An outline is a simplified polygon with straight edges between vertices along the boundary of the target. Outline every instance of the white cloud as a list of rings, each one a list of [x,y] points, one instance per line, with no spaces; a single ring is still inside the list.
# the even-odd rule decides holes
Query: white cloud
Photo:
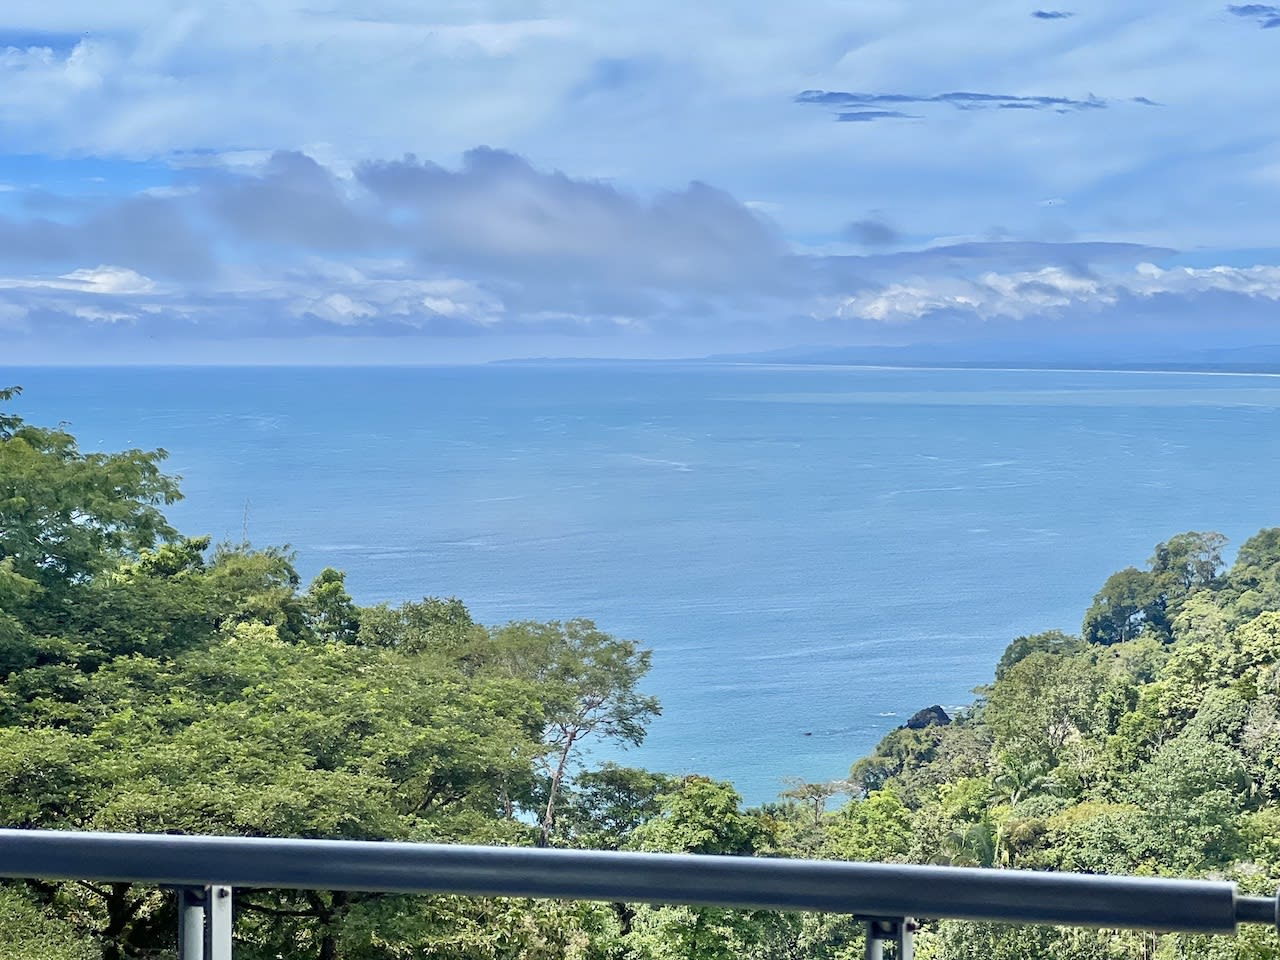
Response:
[[[950,309],[974,310],[982,306],[969,285],[954,283],[927,285],[922,282],[915,285],[893,284],[881,290],[855,295],[844,300],[836,310],[836,317],[861,319],[885,323],[900,323],[919,319],[930,313]]]
[[[113,324],[137,320],[137,315],[129,312],[108,310],[92,307],[76,307],[73,315],[80,319],[94,323],[102,323]]]
[[[167,186],[148,187],[139,192],[140,196],[158,199],[169,199],[186,196],[190,196],[198,193],[198,188],[191,186],[181,186],[165,185]]]
[[[294,303],[289,309],[296,316],[312,315],[340,326],[352,326],[377,315],[377,310],[370,304],[355,300],[343,293],[332,293],[313,299]]]
[[[901,323],[944,311],[959,311],[985,319],[1000,317],[1019,319],[1077,305],[1113,304],[1116,298],[1114,291],[1107,285],[1095,279],[1079,276],[1057,267],[1047,267],[1039,270],[1008,273],[986,272],[973,279],[959,279],[950,277],[918,278],[909,283],[892,284],[882,289],[864,292],[845,299],[838,308],[837,315],[887,323]]]
[[[998,318],[1021,319],[1042,316],[1056,316],[1072,309],[1094,310],[1114,306],[1126,298],[1185,297],[1213,292],[1234,294],[1249,300],[1280,301],[1280,266],[1185,268],[1164,269],[1144,262],[1130,272],[1112,273],[1104,277],[1079,275],[1058,267],[1009,273],[987,272],[966,281],[953,278],[918,279],[909,284],[895,284],[842,299],[834,315],[886,323],[905,323],[937,312],[958,311],[983,319]]]
[[[0,288],[40,288],[112,295],[143,295],[157,292],[157,284],[151,279],[131,269],[114,266],[101,265],[94,268],[83,268],[74,270],[54,278],[29,277],[25,278],[0,278]]]
[[[83,289],[94,293],[117,294],[148,294],[156,291],[156,282],[131,269],[113,266],[101,265],[95,268],[82,268],[63,275],[59,279],[69,285],[67,289]]]
[[[979,278],[978,285],[992,292],[991,302],[1018,308],[1017,312],[1022,315],[1034,311],[1066,306],[1083,301],[1114,303],[1114,295],[1098,280],[1073,274],[1059,267],[1047,267],[1037,271],[1010,274],[986,273]]]
[[[299,277],[281,286],[276,282],[268,282],[275,296],[288,300],[288,313],[295,318],[312,317],[340,327],[370,326],[379,323],[408,327],[426,327],[434,320],[441,319],[479,328],[491,327],[503,318],[504,308],[499,299],[474,284],[455,278],[424,280],[386,275],[389,268],[412,269],[404,265],[383,264],[377,276],[369,276],[357,269],[336,264],[324,264],[315,266],[315,276],[310,279]]]
[[[1230,292],[1253,298],[1280,300],[1280,266],[1266,265],[1241,268],[1226,266],[1217,266],[1209,268],[1194,268],[1180,267],[1166,270],[1145,262],[1135,269],[1136,276],[1126,284],[1136,293],[1148,296],[1163,293],[1187,294],[1214,291]]]

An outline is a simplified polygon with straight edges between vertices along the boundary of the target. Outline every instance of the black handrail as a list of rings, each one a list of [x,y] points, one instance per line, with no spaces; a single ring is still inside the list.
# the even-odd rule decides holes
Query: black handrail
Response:
[[[580,899],[843,913],[865,917],[945,918],[1206,933],[1234,933],[1239,922],[1277,924],[1277,899],[1240,895],[1231,882],[851,862],[380,842],[0,830],[0,877],[131,882],[179,887],[225,886]]]

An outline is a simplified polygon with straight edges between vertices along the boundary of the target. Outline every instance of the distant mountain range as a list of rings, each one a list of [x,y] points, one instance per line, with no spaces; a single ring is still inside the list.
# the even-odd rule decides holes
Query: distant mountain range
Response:
[[[705,359],[723,362],[908,366],[1001,367],[1020,366],[1049,369],[1067,368],[1197,370],[1232,372],[1280,372],[1280,344],[1224,348],[1174,349],[1130,346],[1114,348],[1033,346],[1023,343],[978,343],[924,344],[897,346],[805,346],[751,353],[714,355]]]
[[[684,360],[624,360],[584,357],[548,357],[497,361],[502,364],[696,363],[700,362],[770,364],[980,368],[1093,369],[1280,373],[1280,344],[1219,348],[1178,348],[1129,345],[1107,347],[984,342],[939,343],[892,346],[798,346],[764,351],[716,354]]]

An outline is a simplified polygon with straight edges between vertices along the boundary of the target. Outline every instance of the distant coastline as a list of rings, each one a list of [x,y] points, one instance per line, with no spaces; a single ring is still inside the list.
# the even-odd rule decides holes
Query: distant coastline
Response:
[[[822,359],[766,359],[725,356],[699,358],[671,359],[641,359],[570,357],[519,358],[490,361],[482,365],[492,367],[523,366],[690,366],[707,365],[748,367],[838,369],[947,371],[966,370],[1016,372],[1107,373],[1143,373],[1176,375],[1231,375],[1280,376],[1280,361],[1248,364],[1177,362],[1138,362],[966,361],[933,360],[869,361]]]
[[[1226,348],[1162,348],[1158,352],[1127,344],[1089,348],[1046,345],[1030,348],[1025,344],[988,342],[969,344],[920,344],[889,346],[849,346],[809,345],[762,351],[712,354],[682,359],[627,359],[600,357],[558,357],[516,358],[492,361],[489,366],[566,365],[671,365],[722,364],[747,366],[892,369],[985,370],[1079,372],[1117,372],[1249,374],[1280,374],[1280,345],[1272,344]]]
[[[1080,373],[1134,372],[1174,374],[1280,375],[1280,343],[1226,348],[1146,348],[1127,343],[1095,346],[983,342],[975,343],[846,346],[808,345],[769,350],[667,357],[573,356],[553,355],[448,361],[372,359],[348,356],[340,360],[315,359],[205,360],[176,359],[161,361],[137,358],[124,363],[99,359],[89,362],[60,360],[54,363],[30,359],[8,360],[3,364],[7,370],[147,368],[154,369],[438,369],[571,366],[644,368],[718,366],[827,369],[1038,371]]]

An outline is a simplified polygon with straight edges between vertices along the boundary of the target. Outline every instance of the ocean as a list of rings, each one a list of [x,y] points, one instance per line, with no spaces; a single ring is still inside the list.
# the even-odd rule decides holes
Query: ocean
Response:
[[[665,709],[638,750],[596,749],[594,758],[732,780],[750,804],[774,799],[787,778],[833,779],[920,706],[967,704],[1013,636],[1051,628],[1075,630],[1093,594],[1111,571],[1145,562],[1157,542],[1183,529],[1219,530],[1237,544],[1263,526],[1279,525],[1280,377],[1262,375],[996,370],[940,370],[764,365],[547,363],[444,368],[0,368],[0,382],[25,386],[16,410],[35,423],[68,421],[86,449],[163,446],[187,496],[169,515],[185,533],[292,546],[304,579],[328,565],[347,571],[349,590],[361,603],[456,595],[484,622],[589,617],[610,633],[641,641],[655,652],[647,687]]]

